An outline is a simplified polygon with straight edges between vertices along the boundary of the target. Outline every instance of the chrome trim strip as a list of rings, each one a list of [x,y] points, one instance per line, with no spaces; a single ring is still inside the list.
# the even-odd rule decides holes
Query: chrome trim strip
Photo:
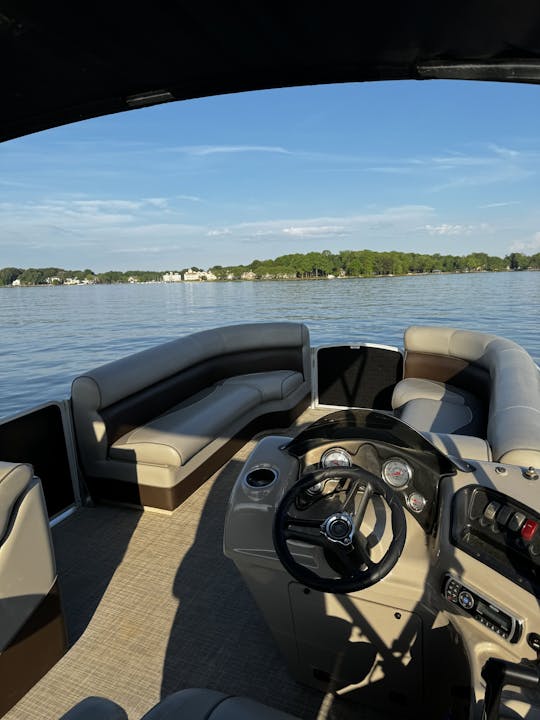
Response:
[[[49,527],[52,528],[59,524],[74,514],[78,508],[76,504],[69,507],[69,508],[55,516],[49,521]]]

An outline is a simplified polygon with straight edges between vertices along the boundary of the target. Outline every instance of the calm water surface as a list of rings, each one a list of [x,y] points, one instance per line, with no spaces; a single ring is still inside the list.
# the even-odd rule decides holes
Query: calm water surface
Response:
[[[401,346],[404,329],[412,324],[446,325],[495,333],[518,342],[540,363],[540,272],[508,273],[472,274],[320,281],[199,283],[21,288],[0,288],[2,343],[0,347],[0,417],[7,416],[48,400],[68,397],[71,380],[77,375],[96,366],[171,339],[200,330],[238,322],[284,320],[305,322],[309,327],[313,345],[338,342],[373,342]]]

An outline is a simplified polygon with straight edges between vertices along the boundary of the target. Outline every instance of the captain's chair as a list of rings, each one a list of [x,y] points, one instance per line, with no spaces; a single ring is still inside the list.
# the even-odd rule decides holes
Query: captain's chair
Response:
[[[247,698],[230,696],[214,690],[204,689],[185,689],[167,697],[143,716],[142,720],[298,720],[296,717]],[[127,720],[127,714],[118,704],[104,698],[90,697],[79,703],[61,718],[61,720]]]

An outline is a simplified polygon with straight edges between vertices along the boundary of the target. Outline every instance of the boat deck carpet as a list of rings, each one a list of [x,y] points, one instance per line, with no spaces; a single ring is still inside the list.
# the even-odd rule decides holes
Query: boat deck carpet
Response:
[[[303,718],[335,719],[375,717],[364,708],[302,686],[292,679],[254,602],[233,563],[222,554],[223,521],[230,491],[245,459],[256,444],[251,441],[171,515],[110,506],[84,507],[53,530],[59,577],[68,628],[70,649],[59,663],[5,716],[6,720],[55,720],[85,696],[100,695],[113,699],[127,710],[130,720],[137,720],[164,696],[186,687],[207,687],[238,695],[245,695]],[[300,417],[295,430],[322,414],[310,409]]]

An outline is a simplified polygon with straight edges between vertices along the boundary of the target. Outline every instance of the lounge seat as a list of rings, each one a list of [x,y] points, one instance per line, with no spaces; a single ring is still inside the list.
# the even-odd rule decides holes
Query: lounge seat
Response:
[[[401,419],[416,428],[428,429],[434,433],[451,433],[476,436],[481,434],[485,428],[485,410],[480,399],[464,389],[440,382],[425,379],[409,378],[401,381],[397,384],[392,397],[392,408],[398,412]]]
[[[308,327],[298,323],[279,322],[236,325],[196,333],[100,367],[74,380],[72,387],[72,411],[81,466],[92,495],[96,498],[173,510],[255,433],[267,427],[286,426],[309,404],[311,389],[310,349]]]
[[[168,696],[143,716],[142,720],[299,720],[293,716],[248,698],[232,696],[213,690],[201,689],[186,689]],[[89,697],[64,714],[60,720],[128,720],[124,710],[114,702],[101,697]]]
[[[398,417],[425,434],[441,435],[436,444],[454,448],[454,453],[470,459],[491,460],[525,466],[540,466],[540,372],[527,352],[517,344],[495,335],[442,327],[413,326],[406,330],[404,338],[405,351],[404,378],[394,389],[392,407]]]
[[[262,396],[255,388],[239,383],[232,385],[220,385],[213,388],[200,399],[183,407],[176,408],[142,426],[136,428],[119,438],[109,449],[109,457],[121,461],[167,466],[171,468],[179,468],[187,463],[192,457],[232,424],[237,417],[245,415],[262,402]]]

